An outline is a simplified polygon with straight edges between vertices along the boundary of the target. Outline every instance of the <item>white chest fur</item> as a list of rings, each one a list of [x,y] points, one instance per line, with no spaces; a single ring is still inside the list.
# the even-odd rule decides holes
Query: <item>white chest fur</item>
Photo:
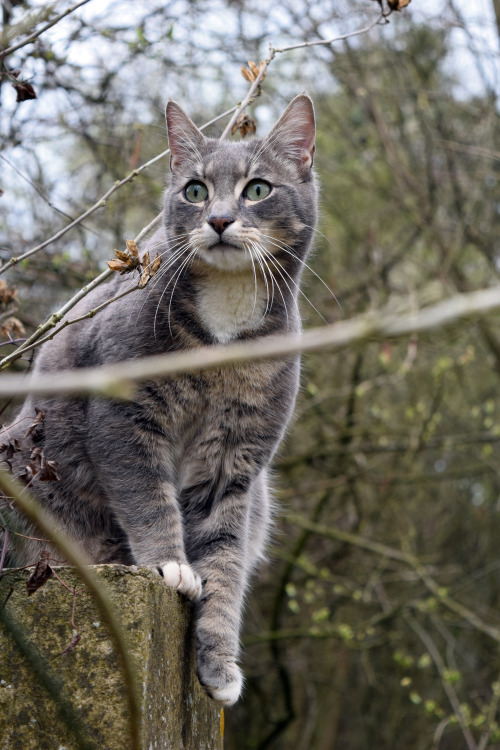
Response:
[[[226,343],[235,337],[243,330],[255,330],[262,321],[266,306],[267,292],[263,279],[246,270],[242,272],[212,272],[207,278],[200,280],[198,290],[198,311],[204,324],[215,338],[222,343]]]

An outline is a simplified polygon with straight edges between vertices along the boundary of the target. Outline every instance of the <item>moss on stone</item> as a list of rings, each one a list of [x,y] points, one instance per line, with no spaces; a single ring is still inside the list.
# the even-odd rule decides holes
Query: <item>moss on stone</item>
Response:
[[[141,704],[141,750],[218,750],[222,748],[220,709],[200,687],[195,672],[192,606],[176,592],[165,586],[159,576],[149,569],[120,566],[95,566],[95,572],[107,585],[129,641],[129,647],[136,665]],[[26,581],[32,571],[8,571],[0,580],[0,605],[7,599],[4,612],[17,624],[47,663],[50,671],[60,682],[61,696],[70,701],[92,746],[101,750],[125,750],[131,746],[123,676],[114,645],[90,594],[81,583],[76,572],[70,568],[60,568],[56,570],[70,590],[53,577],[31,596],[27,596]],[[0,750],[76,750],[78,743],[61,718],[54,702],[33,674],[33,670],[0,621]],[[79,591],[76,598],[75,621],[82,638],[68,653],[60,655],[72,641],[74,632],[71,621],[74,587]]]

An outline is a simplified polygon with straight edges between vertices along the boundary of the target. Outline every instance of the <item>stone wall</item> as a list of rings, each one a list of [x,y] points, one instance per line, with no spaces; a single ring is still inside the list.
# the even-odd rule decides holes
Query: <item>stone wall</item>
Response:
[[[54,569],[69,590],[54,576],[29,597],[25,583],[33,570],[7,572],[0,580],[0,609],[4,604],[4,615],[26,638],[28,644],[44,661],[37,666],[56,687],[59,706],[50,695],[0,619],[0,750],[79,750],[83,748],[102,750],[127,750],[131,745],[126,693],[117,652],[93,600],[73,569],[61,567]],[[136,666],[141,708],[141,735],[140,750],[222,750],[223,716],[220,707],[207,697],[196,678],[191,605],[175,591],[165,586],[159,576],[147,569],[118,566],[97,566],[93,569],[107,585],[129,640],[129,646]],[[74,587],[79,591],[75,599],[74,620],[77,630],[72,625]],[[68,722],[77,726],[76,730],[68,729]]]

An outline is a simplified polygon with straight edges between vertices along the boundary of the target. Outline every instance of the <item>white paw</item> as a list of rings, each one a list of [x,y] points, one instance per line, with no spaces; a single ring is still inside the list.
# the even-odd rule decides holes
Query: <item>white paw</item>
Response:
[[[190,600],[195,601],[200,598],[202,590],[202,585],[200,577],[188,564],[179,564],[171,560],[162,566],[163,577],[167,585],[175,588]]]
[[[218,687],[213,687],[209,685],[204,685],[205,689],[212,698],[218,702],[226,706],[233,705],[239,698],[242,690],[243,680],[241,672],[238,666],[234,662],[227,665],[225,670],[228,681],[225,685]]]

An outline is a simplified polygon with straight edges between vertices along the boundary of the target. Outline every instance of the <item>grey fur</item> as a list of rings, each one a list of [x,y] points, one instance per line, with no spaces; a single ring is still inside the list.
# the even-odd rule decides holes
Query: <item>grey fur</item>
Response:
[[[239,697],[242,681],[237,659],[243,597],[250,576],[263,554],[271,515],[266,473],[292,414],[299,381],[298,356],[277,362],[253,363],[142,383],[133,402],[80,398],[28,398],[8,435],[23,445],[12,461],[16,476],[26,465],[34,445],[43,448],[45,458],[57,461],[60,481],[32,481],[31,490],[96,564],[115,562],[153,566],[163,571],[167,581],[196,602],[198,650],[197,661],[199,679],[213,698],[230,705]],[[163,256],[159,271],[146,288],[115,302],[93,319],[71,326],[41,348],[34,371],[39,372],[73,367],[82,368],[213,343],[300,330],[297,300],[300,278],[316,221],[316,187],[313,172],[314,117],[311,100],[304,95],[295,98],[266,139],[235,143],[206,139],[174,101],[166,105],[173,175],[165,197],[164,224],[146,248]],[[9,564],[21,565],[35,562],[47,542],[22,540],[10,534]],[[117,275],[105,288],[99,288],[80,303],[75,317],[120,291],[131,280]],[[4,504],[0,510],[6,524],[32,536],[41,536]],[[265,199],[252,201],[244,191],[251,179],[265,180],[273,189]],[[192,180],[202,181],[210,192],[206,200],[196,204],[186,198],[185,187]],[[44,423],[24,438],[36,407],[45,411]]]

